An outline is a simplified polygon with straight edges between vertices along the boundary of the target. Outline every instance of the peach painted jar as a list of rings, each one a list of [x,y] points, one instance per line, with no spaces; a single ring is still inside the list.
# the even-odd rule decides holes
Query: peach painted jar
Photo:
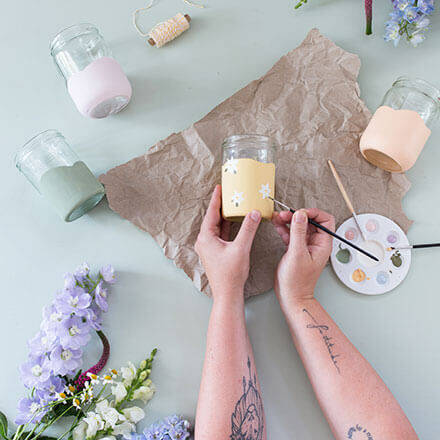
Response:
[[[411,168],[415,163],[431,133],[431,127],[439,117],[440,111],[440,91],[436,87],[421,79],[411,79],[403,77],[397,79],[386,94],[380,107],[376,110],[360,140],[360,150],[365,159],[376,166],[390,172],[404,172]]]

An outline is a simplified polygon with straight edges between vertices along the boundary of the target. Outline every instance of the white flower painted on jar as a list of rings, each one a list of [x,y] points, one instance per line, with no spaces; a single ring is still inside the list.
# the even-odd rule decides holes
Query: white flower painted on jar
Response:
[[[224,167],[224,172],[226,173],[228,172],[233,174],[237,174],[238,168],[238,159],[228,159],[225,164]]]
[[[231,199],[231,202],[236,206],[234,207],[238,207],[244,200],[243,192],[234,191],[234,193]]]
[[[265,184],[263,184],[262,183],[261,188],[259,191],[262,195],[263,200],[267,198],[269,198],[270,194],[271,194],[271,190],[269,186],[269,183]]]

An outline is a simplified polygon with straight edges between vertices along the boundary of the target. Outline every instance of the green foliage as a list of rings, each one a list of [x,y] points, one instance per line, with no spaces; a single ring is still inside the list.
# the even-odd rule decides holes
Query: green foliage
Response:
[[[2,439],[9,440],[8,433],[8,423],[7,418],[4,413],[3,414],[0,410],[0,438]]]

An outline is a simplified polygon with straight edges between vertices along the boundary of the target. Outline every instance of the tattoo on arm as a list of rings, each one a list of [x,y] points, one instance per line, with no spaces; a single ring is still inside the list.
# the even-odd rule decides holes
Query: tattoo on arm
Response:
[[[243,394],[235,405],[235,409],[231,417],[232,431],[230,437],[231,440],[262,440],[264,428],[264,417],[262,400],[257,387],[256,373],[252,378],[251,367],[251,363],[248,356],[248,363],[249,377],[248,381],[243,375]]]
[[[340,375],[340,369],[338,365],[337,359],[340,355],[335,353],[333,348],[335,344],[331,342],[333,338],[329,337],[327,334],[329,327],[326,325],[318,324],[317,320],[316,320],[308,310],[303,309],[304,314],[305,313],[312,319],[313,323],[307,325],[307,328],[314,329],[318,330],[324,342],[329,353],[331,359],[335,367]]]
[[[358,424],[356,424],[356,426],[351,427],[348,432],[347,434],[347,438],[351,440],[374,440],[374,439],[372,435],[369,431]]]

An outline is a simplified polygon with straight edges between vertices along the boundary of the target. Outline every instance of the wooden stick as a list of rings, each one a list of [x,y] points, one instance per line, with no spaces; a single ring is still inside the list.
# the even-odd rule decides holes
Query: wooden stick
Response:
[[[353,217],[361,234],[364,241],[366,241],[366,238],[364,232],[361,227],[359,222],[355,211],[347,193],[343,185],[339,175],[336,170],[331,160],[329,158],[328,163],[328,164],[331,170],[340,191],[343,197],[345,202]]]
[[[440,247],[440,243],[428,243],[430,244],[426,244],[406,245],[392,247],[389,247],[388,250],[395,250],[412,249],[425,248],[436,247]]]

